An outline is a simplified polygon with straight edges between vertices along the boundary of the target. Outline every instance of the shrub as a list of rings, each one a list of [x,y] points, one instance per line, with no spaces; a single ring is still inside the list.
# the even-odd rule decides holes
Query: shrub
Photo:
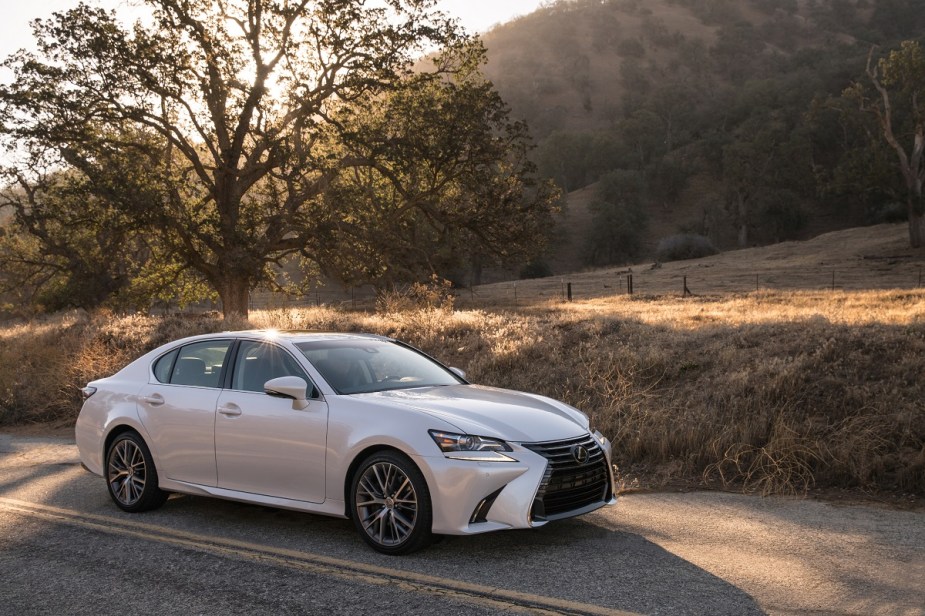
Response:
[[[416,282],[406,286],[380,292],[377,297],[376,303],[378,312],[387,314],[417,310],[433,310],[445,312],[453,312],[455,297],[452,291],[452,283],[434,273],[427,282]]]
[[[700,258],[717,254],[719,251],[707,237],[694,234],[680,234],[662,238],[659,242],[657,248],[657,260],[664,262]]]

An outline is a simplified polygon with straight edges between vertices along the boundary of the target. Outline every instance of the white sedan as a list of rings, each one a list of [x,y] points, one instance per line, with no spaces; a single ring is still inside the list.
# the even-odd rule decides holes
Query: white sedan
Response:
[[[587,416],[570,406],[542,396],[469,384],[460,370],[448,368],[400,341],[373,335],[250,331],[197,336],[169,343],[137,359],[112,376],[89,383],[84,389],[85,402],[76,423],[76,441],[85,468],[104,477],[113,502],[124,511],[139,512],[162,506],[170,492],[204,495],[352,519],[361,537],[375,549],[386,554],[407,554],[428,544],[433,534],[465,535],[504,529],[538,527],[552,520],[584,514],[614,501],[610,441],[590,428]]]

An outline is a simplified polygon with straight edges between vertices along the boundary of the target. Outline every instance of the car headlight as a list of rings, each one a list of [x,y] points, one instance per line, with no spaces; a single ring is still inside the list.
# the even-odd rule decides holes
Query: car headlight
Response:
[[[502,440],[465,434],[449,433],[433,430],[428,432],[447,458],[460,460],[481,461],[512,462],[516,460],[500,452],[511,452],[512,448]]]

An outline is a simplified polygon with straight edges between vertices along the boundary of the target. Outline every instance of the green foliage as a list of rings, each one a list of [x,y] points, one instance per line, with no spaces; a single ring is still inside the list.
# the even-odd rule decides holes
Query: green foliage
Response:
[[[551,178],[567,193],[584,187],[596,181],[604,173],[629,162],[631,153],[627,146],[610,135],[594,135],[583,133],[555,132],[545,139],[532,155],[541,175]]]
[[[533,164],[527,159],[528,141],[525,125],[508,120],[508,107],[478,71],[483,49],[474,45],[437,57],[436,62],[455,67],[451,77],[437,80],[426,75],[407,78],[392,92],[363,107],[368,111],[358,112],[352,107],[345,108],[337,121],[344,127],[343,158],[369,161],[368,168],[339,176],[332,184],[328,197],[338,208],[320,223],[327,234],[321,252],[311,257],[324,265],[326,273],[351,284],[365,282],[387,287],[437,272],[445,274],[477,262],[482,266],[509,264],[528,260],[542,252],[546,230],[551,226],[550,213],[559,195],[551,185],[533,181]]]
[[[602,177],[598,189],[597,199],[590,206],[592,214],[592,231],[588,241],[587,262],[592,265],[604,265],[624,262],[638,255],[641,249],[641,239],[646,227],[648,219],[646,212],[646,187],[644,174],[638,171],[616,170]]]
[[[14,221],[7,226],[0,241],[0,293],[14,296],[21,302],[50,310],[56,310],[73,307],[90,308],[110,300],[126,287],[132,274],[145,259],[143,243],[138,238],[136,224],[106,201],[96,197],[84,179],[75,174],[54,173],[43,181],[41,186],[28,184],[23,179],[8,175],[6,179],[16,181],[0,193],[0,202],[17,212]]]
[[[847,214],[852,211],[875,211],[902,195],[901,179],[894,167],[894,154],[878,135],[875,119],[861,110],[856,102],[846,97],[829,97],[814,100],[806,117],[806,124],[813,146],[813,158],[816,162],[815,173],[818,198],[825,205],[829,204]]]
[[[900,47],[891,51],[886,57],[880,60],[879,66],[882,77],[882,84],[887,88],[893,90],[899,98],[899,102],[910,112],[916,122],[922,121],[925,116],[925,101],[919,99],[925,88],[925,51],[920,43],[913,41],[903,41]]]

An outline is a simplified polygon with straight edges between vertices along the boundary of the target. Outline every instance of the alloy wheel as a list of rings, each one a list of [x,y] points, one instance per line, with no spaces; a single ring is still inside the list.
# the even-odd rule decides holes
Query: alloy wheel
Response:
[[[363,529],[371,540],[379,545],[388,547],[397,546],[405,542],[414,530],[418,515],[418,500],[412,481],[404,471],[393,463],[382,461],[370,465],[362,474],[356,486],[355,501],[356,513]]]
[[[139,446],[132,440],[128,438],[124,438],[116,443],[110,453],[108,465],[108,479],[113,497],[123,506],[130,507],[138,503],[144,492],[147,476],[147,471],[144,455]]]

